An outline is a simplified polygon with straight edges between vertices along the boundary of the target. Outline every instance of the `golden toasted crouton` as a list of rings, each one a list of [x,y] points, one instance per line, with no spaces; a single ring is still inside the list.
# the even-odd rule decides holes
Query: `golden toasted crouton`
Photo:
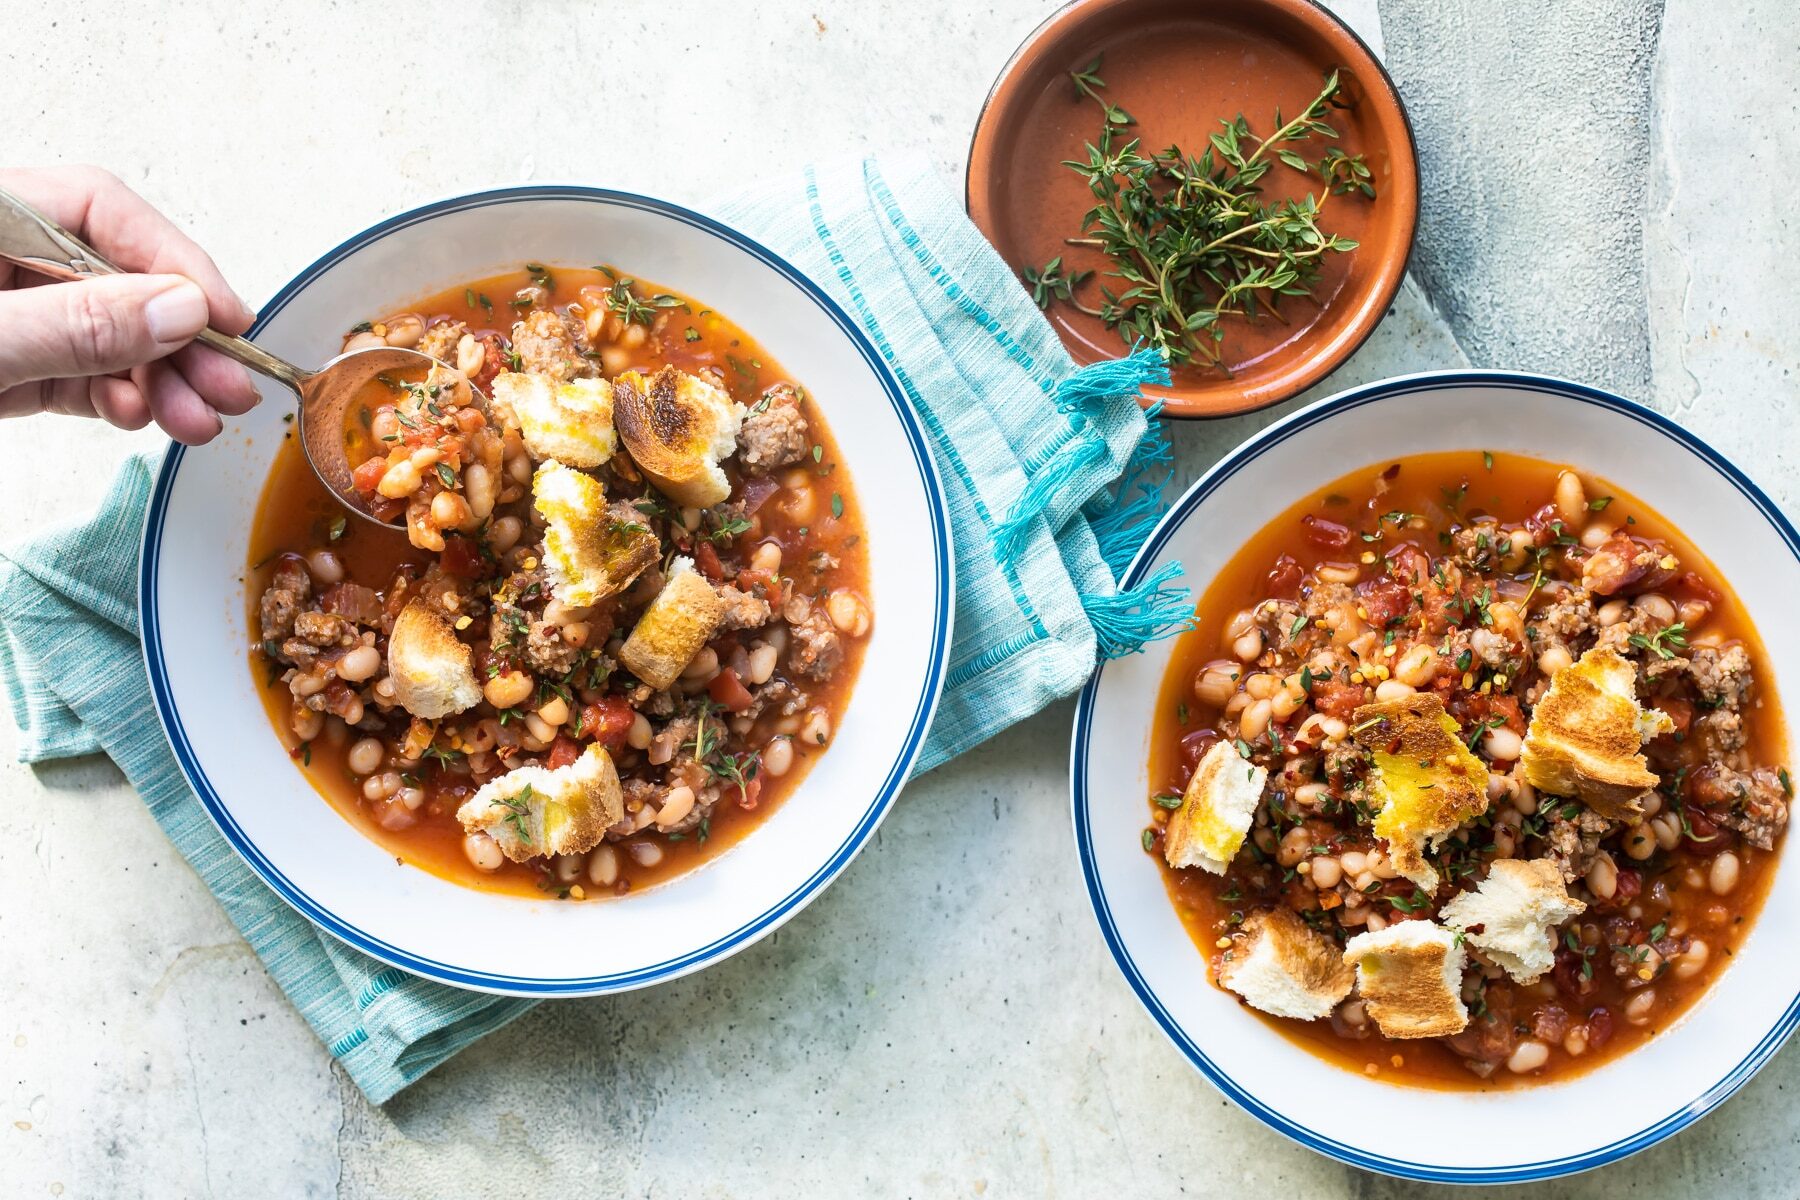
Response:
[[[1554,965],[1555,927],[1586,910],[1584,904],[1568,896],[1559,867],[1550,860],[1499,859],[1491,864],[1488,874],[1475,891],[1460,894],[1441,909],[1440,917],[1445,925],[1464,934],[1465,939],[1520,984],[1534,983]]]
[[[1369,1014],[1384,1035],[1393,1038],[1445,1037],[1461,1032],[1467,1025],[1470,1017],[1461,997],[1462,975],[1467,955],[1456,935],[1429,920],[1407,920],[1377,932],[1365,932],[1351,939],[1344,949],[1344,962],[1356,968],[1359,991]]]
[[[614,426],[614,399],[611,385],[601,378],[579,378],[560,383],[544,375],[509,372],[496,376],[490,389],[496,406],[510,411],[532,456],[537,459],[555,459],[569,466],[592,468],[609,461],[618,446]]]
[[[1311,928],[1288,907],[1253,912],[1243,923],[1242,933],[1221,959],[1218,969],[1219,982],[1257,1009],[1279,1016],[1310,1021],[1328,1016],[1351,990],[1355,974],[1334,942]]]
[[[1171,867],[1195,867],[1222,875],[1241,847],[1261,798],[1268,771],[1244,760],[1230,742],[1215,742],[1198,763],[1184,793],[1182,805],[1169,820],[1164,837],[1164,856]]]
[[[594,742],[574,762],[554,770],[539,766],[522,766],[486,783],[458,809],[457,816],[466,832],[484,831],[495,839],[506,856],[517,863],[543,855],[584,854],[600,842],[606,830],[623,818],[622,788],[616,768],[606,748]]]
[[[730,484],[719,464],[734,451],[744,412],[720,387],[667,365],[651,377],[632,369],[613,379],[614,418],[618,431],[634,461],[664,493],[681,505],[705,508],[723,502],[730,494]]]
[[[709,582],[694,569],[691,559],[676,557],[661,591],[646,609],[620,649],[617,660],[640,680],[658,691],[670,687],[695,656],[718,631],[726,612],[726,604]]]
[[[635,513],[616,505],[610,512],[602,485],[597,479],[553,460],[541,464],[533,478],[534,507],[546,518],[544,564],[555,597],[567,605],[585,607],[624,590],[642,571],[660,558],[659,539]]]
[[[1673,728],[1671,718],[1657,709],[1644,710],[1636,698],[1636,667],[1610,648],[1595,647],[1553,675],[1549,691],[1537,702],[1524,743],[1521,761],[1527,779],[1534,788],[1556,795],[1577,796],[1603,818],[1628,821],[1642,815],[1638,797],[1657,786],[1659,777],[1649,769],[1641,748],[1646,741]]]
[[[1457,722],[1445,712],[1441,699],[1434,693],[1420,693],[1395,700],[1364,705],[1354,712],[1352,731],[1358,742],[1372,753],[1374,767],[1369,780],[1369,794],[1379,807],[1373,831],[1387,842],[1394,868],[1428,893],[1435,892],[1440,877],[1423,856],[1428,847],[1433,849],[1465,822],[1488,810],[1487,768],[1463,743]]]
[[[482,700],[482,689],[473,672],[470,648],[458,640],[448,619],[424,601],[415,599],[402,610],[394,625],[388,644],[388,671],[399,705],[414,716],[433,720],[471,708]]]

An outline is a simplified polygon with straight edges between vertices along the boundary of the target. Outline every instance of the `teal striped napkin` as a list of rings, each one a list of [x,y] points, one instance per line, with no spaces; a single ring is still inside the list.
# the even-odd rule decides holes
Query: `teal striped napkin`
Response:
[[[947,689],[919,768],[926,770],[1079,688],[1099,657],[1126,653],[1185,622],[1188,598],[1162,574],[1135,592],[1121,594],[1114,581],[1160,511],[1169,449],[1137,402],[1142,383],[1167,379],[1160,362],[1145,353],[1077,370],[1036,308],[930,167],[909,160],[885,167],[870,161],[816,169],[723,202],[715,211],[793,262],[833,295],[879,348],[927,430],[947,491],[958,572],[956,627]],[[156,458],[128,459],[95,517],[0,554],[0,681],[21,734],[21,757],[33,762],[101,751],[115,761],[329,1051],[373,1102],[382,1103],[437,1064],[535,1003],[460,991],[381,965],[317,930],[265,888],[222,838],[182,776],[155,722],[138,640],[135,587],[139,541]]]

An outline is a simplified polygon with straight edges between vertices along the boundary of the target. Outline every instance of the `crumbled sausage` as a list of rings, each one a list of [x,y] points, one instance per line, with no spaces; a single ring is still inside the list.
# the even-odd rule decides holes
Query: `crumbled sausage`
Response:
[[[310,576],[302,563],[297,558],[285,558],[275,567],[270,585],[260,600],[260,620],[262,639],[266,642],[281,642],[293,633],[295,619],[308,600],[311,590]]]
[[[772,612],[767,601],[749,592],[743,591],[730,583],[718,588],[718,594],[726,606],[720,632],[757,628],[767,623]]]
[[[808,424],[800,408],[799,398],[792,384],[780,383],[768,389],[761,402],[744,418],[739,433],[739,462],[747,475],[763,475],[801,460],[809,451]]]
[[[352,645],[356,639],[354,626],[343,618],[332,614],[316,611],[305,611],[296,615],[293,622],[294,633],[301,640],[312,646],[320,648]]]
[[[559,382],[597,374],[597,367],[581,353],[580,333],[574,324],[552,309],[533,309],[515,324],[512,333],[513,348],[525,372],[544,375]]]
[[[1735,709],[1741,707],[1752,685],[1752,669],[1748,654],[1739,644],[1720,649],[1696,647],[1688,658],[1688,670],[1696,688],[1707,703],[1717,706]]]
[[[447,364],[455,365],[457,347],[461,339],[468,331],[467,325],[461,320],[448,320],[436,323],[427,328],[416,347],[418,351]]]
[[[1545,809],[1548,820],[1546,835],[1550,845],[1549,857],[1559,867],[1566,883],[1584,877],[1598,855],[1600,843],[1613,828],[1613,823],[1583,806],[1572,805],[1578,810],[1569,815],[1569,806],[1558,807],[1552,800]]]
[[[810,678],[822,680],[831,677],[842,664],[843,652],[840,637],[823,610],[814,610],[799,624],[792,626],[790,661],[797,672]]]
[[[544,621],[531,621],[524,648],[524,657],[527,665],[540,675],[564,676],[574,669],[581,652],[580,648],[569,645],[562,640],[561,627]]]

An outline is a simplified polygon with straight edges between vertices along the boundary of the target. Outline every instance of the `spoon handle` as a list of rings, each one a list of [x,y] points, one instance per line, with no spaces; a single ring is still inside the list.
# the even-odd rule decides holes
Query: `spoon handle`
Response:
[[[14,195],[0,187],[0,258],[33,272],[63,282],[123,272],[89,245]],[[255,371],[282,383],[299,395],[301,382],[310,374],[242,338],[224,334],[209,327],[200,331],[195,340]]]

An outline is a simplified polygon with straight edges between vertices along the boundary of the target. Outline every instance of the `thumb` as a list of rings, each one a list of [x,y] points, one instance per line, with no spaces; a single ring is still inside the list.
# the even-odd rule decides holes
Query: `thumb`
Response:
[[[0,292],[0,390],[42,379],[80,377],[121,371],[166,356],[187,343],[208,323],[208,303],[202,290],[183,276],[122,274]]]

